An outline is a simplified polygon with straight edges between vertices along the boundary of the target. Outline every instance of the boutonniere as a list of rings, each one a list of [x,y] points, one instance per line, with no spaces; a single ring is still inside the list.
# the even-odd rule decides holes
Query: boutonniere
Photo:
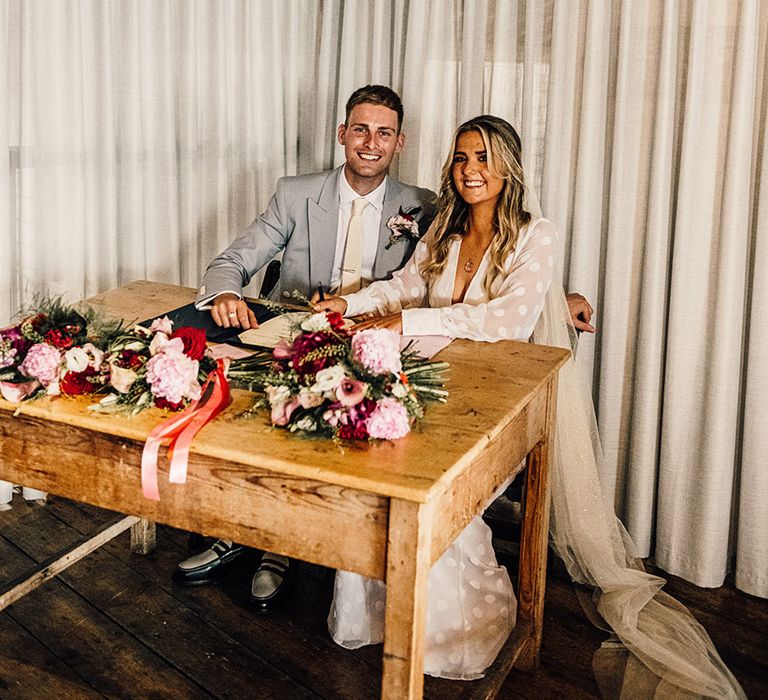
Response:
[[[417,207],[405,212],[400,206],[398,214],[389,218],[386,223],[387,228],[391,231],[388,242],[384,249],[389,249],[393,244],[405,239],[410,239],[416,241],[420,238],[418,223],[415,218],[421,210],[421,207]]]

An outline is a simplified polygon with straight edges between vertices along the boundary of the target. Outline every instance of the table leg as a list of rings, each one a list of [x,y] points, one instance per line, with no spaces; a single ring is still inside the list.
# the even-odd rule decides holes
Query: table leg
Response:
[[[543,438],[528,454],[525,489],[525,508],[520,549],[518,585],[518,606],[519,616],[530,621],[530,633],[515,664],[520,670],[531,671],[538,667],[543,625],[543,616],[545,592],[550,504],[548,485],[550,455],[554,447],[554,410],[557,387],[556,378],[548,386],[546,424]]]
[[[156,543],[156,532],[155,523],[146,519],[141,519],[131,527],[131,540],[130,547],[132,552],[140,554],[147,554],[154,550]]]
[[[429,508],[421,504],[392,499],[390,503],[387,561],[387,600],[385,618],[383,670],[381,698],[414,700],[423,696],[424,643],[430,548],[431,521],[429,517]]]

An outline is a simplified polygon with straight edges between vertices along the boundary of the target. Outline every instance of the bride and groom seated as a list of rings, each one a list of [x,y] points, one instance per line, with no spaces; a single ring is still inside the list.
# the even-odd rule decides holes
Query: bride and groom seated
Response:
[[[579,295],[571,296],[569,309],[554,274],[557,234],[553,224],[526,211],[520,140],[512,126],[500,118],[482,115],[459,126],[443,169],[439,195],[400,183],[387,175],[392,158],[403,148],[402,106],[396,93],[382,86],[366,86],[352,94],[337,135],[347,162],[335,171],[281,179],[267,209],[206,269],[197,300],[199,308],[209,308],[219,326],[248,328],[257,322],[240,297],[251,276],[282,251],[283,272],[275,294],[289,296],[295,288],[309,294],[318,282],[338,295],[314,302],[315,307],[355,315],[373,312],[375,318],[356,327],[387,327],[407,335],[433,334],[491,342],[509,338],[528,340],[535,328],[536,343],[568,344],[569,326],[592,332],[590,305]],[[593,587],[596,609],[631,653],[656,678],[650,685],[698,696],[740,698],[744,693],[720,659],[705,631],[683,607],[658,590],[663,580],[648,575],[631,558],[625,534],[600,483],[601,458],[590,400],[571,361],[560,371],[556,439],[551,466],[552,542],[575,581]],[[506,568],[498,566],[487,525],[476,516],[430,569],[425,631],[425,673],[468,680],[482,676],[515,625],[515,596]],[[351,648],[382,641],[386,583],[338,571],[328,626],[334,641]],[[210,580],[242,553],[242,547],[220,539],[211,548],[180,563],[173,575],[187,584]],[[286,558],[266,552],[252,582],[252,600],[265,611],[283,596],[290,564]],[[406,215],[417,223],[419,236],[394,235],[393,224]]]
[[[374,85],[357,89],[347,101],[345,122],[338,127],[337,138],[345,153],[345,164],[332,171],[280,179],[266,210],[224,251],[213,260],[204,274],[196,302],[198,309],[209,309],[219,326],[249,328],[256,325],[256,319],[242,299],[242,289],[277,253],[282,253],[281,275],[272,297],[288,297],[296,289],[309,293],[320,282],[324,288],[348,294],[375,280],[388,279],[405,264],[415,250],[416,242],[427,230],[435,217],[436,193],[402,183],[387,175],[392,161],[405,145],[402,127],[403,109],[399,96],[387,87]],[[245,551],[243,546],[220,539],[203,551],[181,561],[174,573],[175,580],[188,585],[210,583]],[[251,598],[258,610],[269,610],[285,597],[290,569],[290,559],[273,553],[265,553],[251,583]],[[592,309],[582,295],[568,295],[575,328],[595,332],[590,324]],[[400,235],[392,223],[402,213],[413,219],[418,227],[418,236]]]

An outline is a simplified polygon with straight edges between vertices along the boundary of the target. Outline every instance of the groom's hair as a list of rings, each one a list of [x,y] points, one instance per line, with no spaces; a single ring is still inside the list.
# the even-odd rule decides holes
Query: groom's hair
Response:
[[[360,104],[371,104],[384,106],[396,112],[398,117],[398,133],[402,127],[403,113],[403,108],[401,100],[397,93],[388,87],[380,85],[367,85],[354,91],[347,102],[346,107],[346,116],[345,123],[348,127],[351,112],[354,107]]]

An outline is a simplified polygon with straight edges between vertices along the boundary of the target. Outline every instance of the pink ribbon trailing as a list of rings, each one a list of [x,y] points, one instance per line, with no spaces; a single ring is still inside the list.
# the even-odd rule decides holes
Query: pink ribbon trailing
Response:
[[[169,483],[185,483],[186,479],[190,444],[195,435],[209,422],[228,406],[231,400],[229,385],[225,375],[223,360],[218,360],[216,369],[210,373],[201,390],[200,398],[179,414],[168,419],[154,428],[147,438],[142,455],[142,487],[144,496],[149,499],[160,500],[158,487],[157,466],[159,448],[164,440],[170,440],[168,453],[170,460]]]

